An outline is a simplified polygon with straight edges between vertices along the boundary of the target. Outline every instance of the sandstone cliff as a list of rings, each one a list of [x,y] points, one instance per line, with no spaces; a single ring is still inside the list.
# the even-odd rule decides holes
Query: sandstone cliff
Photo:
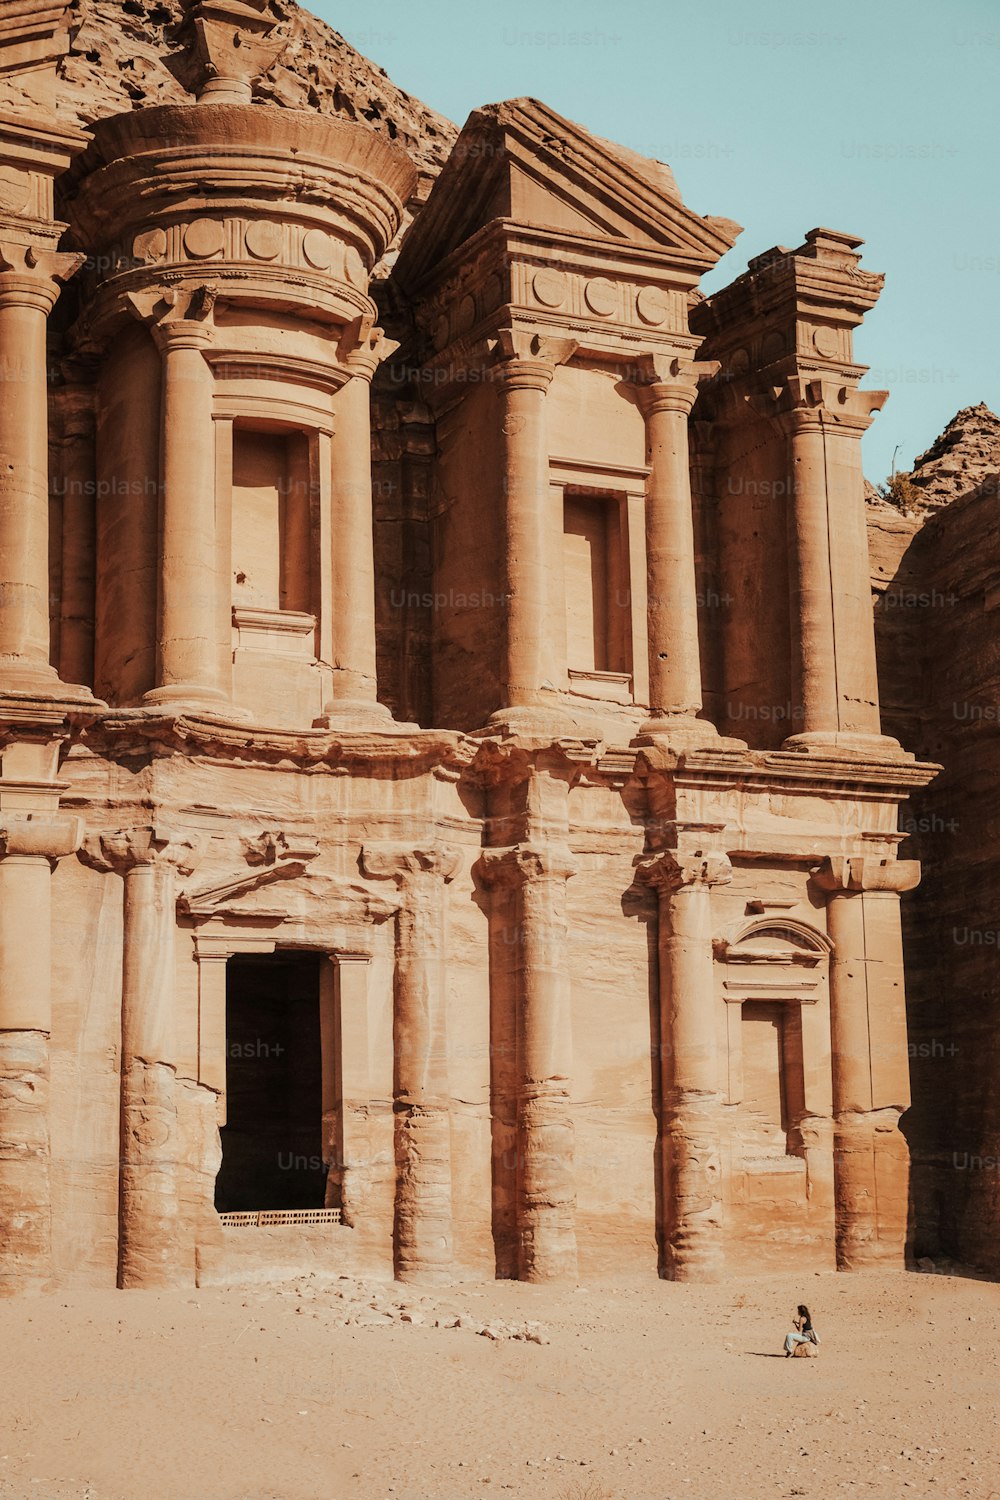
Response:
[[[415,161],[425,182],[437,174],[458,134],[454,124],[396,86],[381,69],[353,48],[329,26],[290,0],[281,0],[271,8],[280,16],[290,41],[283,55],[255,90],[260,101],[287,108],[309,108],[350,118],[401,143]],[[182,0],[74,0],[70,8],[71,52],[60,64],[59,113],[83,124],[142,105],[176,103],[189,99],[182,29],[186,7]]]
[[[921,859],[922,885],[904,907],[912,1107],[903,1120],[912,1155],[912,1215],[916,1254],[947,1255],[999,1272],[1000,1180],[981,1165],[1000,1158],[1000,1109],[996,1103],[1000,1061],[1000,990],[997,975],[997,912],[1000,901],[1000,788],[997,777],[997,730],[1000,723],[1000,554],[994,541],[1000,528],[1000,417],[983,404],[961,410],[915,464],[905,489],[905,509],[869,492],[869,537],[884,728],[922,759],[941,763],[943,772],[903,810],[901,828],[911,837],[903,852]]]

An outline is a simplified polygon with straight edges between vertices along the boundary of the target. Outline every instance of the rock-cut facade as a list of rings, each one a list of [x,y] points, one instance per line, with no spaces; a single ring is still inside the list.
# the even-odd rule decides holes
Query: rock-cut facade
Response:
[[[186,1286],[303,1264],[434,1281],[479,1274],[539,1281],[626,1270],[678,1279],[903,1265],[908,1238],[908,1065],[900,907],[920,870],[898,854],[901,805],[934,774],[881,728],[859,441],[886,394],[864,389],[851,338],[881,291],[852,234],[817,227],[706,298],[698,284],[735,242],[738,225],[687,208],[667,167],[600,138],[530,98],[473,112],[436,173],[422,175],[392,134],[303,100],[286,108],[262,87],[286,41],[265,0],[203,0],[179,33],[175,96],[70,125],[59,111],[65,7],[13,2],[0,25],[0,1009],[0,1287],[13,1293],[57,1285]]]

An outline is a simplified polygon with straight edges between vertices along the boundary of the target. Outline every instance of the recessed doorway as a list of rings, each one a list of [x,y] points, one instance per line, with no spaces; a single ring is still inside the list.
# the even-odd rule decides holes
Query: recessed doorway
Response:
[[[233,955],[226,965],[226,1024],[227,1123],[221,1129],[222,1161],[216,1182],[215,1208],[222,1213],[264,1210],[323,1209],[327,1175],[322,1146],[323,1084],[320,985],[323,954],[280,950],[268,955]]]

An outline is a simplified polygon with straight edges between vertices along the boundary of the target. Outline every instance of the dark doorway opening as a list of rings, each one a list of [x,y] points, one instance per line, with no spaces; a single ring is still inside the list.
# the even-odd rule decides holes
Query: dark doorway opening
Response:
[[[215,1206],[219,1212],[323,1208],[327,1170],[322,1158],[323,1085],[320,1007],[321,954],[280,951],[267,955],[235,955],[227,962],[226,1029],[227,1123],[221,1128],[222,1162],[216,1181]]]

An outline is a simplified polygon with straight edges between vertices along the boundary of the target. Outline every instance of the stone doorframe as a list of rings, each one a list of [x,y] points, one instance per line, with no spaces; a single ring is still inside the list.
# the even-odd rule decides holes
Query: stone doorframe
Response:
[[[834,948],[828,936],[813,925],[783,913],[769,912],[740,923],[715,939],[713,946],[716,962],[725,966],[721,982],[721,995],[726,1005],[727,1067],[724,1094],[726,1104],[738,1105],[743,1099],[742,1008],[745,1001],[764,1000],[800,1004],[802,1019],[802,1089],[807,1115],[828,1115],[832,1110],[829,1023],[821,1002],[828,1000],[830,959]]]
[[[331,1179],[343,1196],[349,1167],[359,1156],[367,1158],[366,1114],[373,1094],[369,1065],[369,981],[372,953],[298,943],[287,945],[296,951],[319,953],[327,961],[321,966],[319,991],[322,1109],[322,1155],[331,1170]],[[224,918],[214,918],[194,934],[194,952],[198,970],[198,1080],[217,1095],[217,1123],[220,1128],[226,1124],[226,966],[229,958],[241,954],[273,954],[279,946],[281,918],[269,932],[226,926]]]

